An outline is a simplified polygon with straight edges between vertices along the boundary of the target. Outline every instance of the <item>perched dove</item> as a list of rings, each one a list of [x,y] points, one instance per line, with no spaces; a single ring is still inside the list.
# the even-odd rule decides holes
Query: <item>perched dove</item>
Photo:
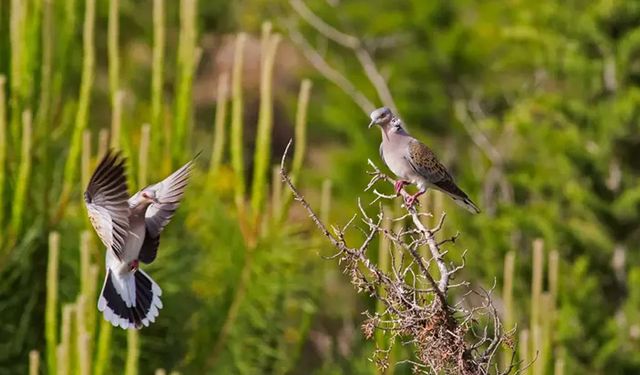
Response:
[[[146,187],[129,198],[125,173],[125,160],[120,154],[109,151],[100,162],[90,180],[84,195],[89,218],[101,240],[107,248],[106,255],[106,277],[98,302],[98,310],[102,312],[106,320],[124,329],[146,326],[155,321],[163,305],[160,299],[162,292],[159,286],[144,272],[139,267],[139,261],[150,264],[156,257],[160,234],[180,204],[193,164],[193,159],[161,182]]]
[[[419,189],[417,193],[408,197],[406,202],[407,206],[412,206],[417,197],[426,192],[427,188],[434,188],[447,194],[459,205],[474,214],[481,211],[456,184],[447,170],[437,159],[434,153],[425,145],[408,134],[401,120],[394,115],[390,109],[383,107],[373,111],[370,115],[371,121],[369,128],[375,124],[380,126],[382,134],[382,142],[380,146],[380,155],[392,172],[399,177],[395,184],[395,191],[398,195],[404,186],[411,183],[415,184]]]

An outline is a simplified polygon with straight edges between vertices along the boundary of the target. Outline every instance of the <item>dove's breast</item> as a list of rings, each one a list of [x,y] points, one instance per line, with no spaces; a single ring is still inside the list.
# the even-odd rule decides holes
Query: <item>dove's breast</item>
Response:
[[[144,241],[146,231],[145,226],[145,219],[144,214],[140,215],[132,215],[130,218],[128,235],[125,244],[124,249],[124,261],[128,263],[138,258],[139,252],[141,248]]]
[[[417,183],[417,175],[415,171],[411,166],[407,159],[408,155],[406,151],[407,147],[402,145],[397,145],[390,142],[383,142],[381,146],[381,152],[383,160],[390,170],[398,177],[402,179],[413,183]]]

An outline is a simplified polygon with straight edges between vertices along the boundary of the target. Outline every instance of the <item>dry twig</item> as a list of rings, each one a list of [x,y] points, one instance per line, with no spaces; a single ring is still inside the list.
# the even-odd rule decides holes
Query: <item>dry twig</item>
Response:
[[[446,215],[442,215],[438,223],[432,228],[425,227],[420,218],[425,215],[413,207],[406,208],[407,213],[399,218],[386,218],[380,204],[375,215],[369,215],[358,198],[358,213],[351,218],[344,227],[328,229],[326,223],[322,222],[291,180],[285,168],[285,162],[290,143],[282,156],[280,172],[283,180],[314,223],[337,251],[330,259],[337,258],[358,292],[364,292],[382,303],[383,311],[376,313],[365,312],[366,319],[362,326],[365,337],[371,338],[376,329],[388,335],[390,344],[411,345],[414,349],[414,357],[403,362],[411,365],[415,373],[474,374],[509,374],[515,368],[513,359],[509,368],[501,371],[496,367],[495,355],[501,344],[510,345],[512,332],[503,332],[501,322],[491,300],[492,289],[488,291],[469,290],[457,304],[449,303],[449,291],[456,287],[468,287],[468,283],[449,284],[453,275],[464,269],[466,250],[462,256],[462,264],[447,264],[441,247],[444,243],[453,242],[458,235],[445,239],[437,239],[444,225]],[[386,238],[391,245],[388,251],[400,251],[400,257],[391,256],[390,270],[382,271],[370,257],[368,249],[377,235]],[[394,183],[392,179],[381,172],[373,162],[369,160],[371,180],[365,190],[372,190],[375,196],[374,201],[397,198],[383,194],[372,188],[380,182]],[[345,232],[356,224],[358,217],[363,225],[364,240],[357,246],[346,244]],[[390,365],[387,360],[390,348],[378,348],[371,358],[382,371]],[[464,298],[471,293],[481,297],[483,304],[469,310],[463,307]],[[411,218],[407,223],[408,227],[395,231],[381,224],[385,220],[403,220]],[[420,249],[425,246],[429,249],[429,260],[420,254]],[[438,268],[438,277],[434,276],[429,267],[433,262]],[[402,192],[403,198],[408,193]]]

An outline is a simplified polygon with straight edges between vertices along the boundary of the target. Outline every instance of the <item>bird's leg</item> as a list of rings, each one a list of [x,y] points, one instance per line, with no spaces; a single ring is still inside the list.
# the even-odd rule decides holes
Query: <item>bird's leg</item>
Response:
[[[137,270],[139,267],[139,261],[136,259],[130,263],[130,271],[132,272],[137,271]]]
[[[426,189],[422,188],[419,191],[414,194],[409,196],[406,200],[405,203],[407,207],[408,208],[412,207],[418,197],[426,192]]]
[[[405,185],[409,184],[409,182],[399,179],[397,180],[396,180],[394,184],[394,188],[396,196],[400,195],[400,191],[402,190]]]

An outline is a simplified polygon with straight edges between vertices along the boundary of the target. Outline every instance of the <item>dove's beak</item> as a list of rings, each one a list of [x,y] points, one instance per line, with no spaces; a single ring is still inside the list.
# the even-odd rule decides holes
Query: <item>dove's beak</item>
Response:
[[[375,120],[373,120],[369,123],[368,127],[369,129],[375,124]]]

